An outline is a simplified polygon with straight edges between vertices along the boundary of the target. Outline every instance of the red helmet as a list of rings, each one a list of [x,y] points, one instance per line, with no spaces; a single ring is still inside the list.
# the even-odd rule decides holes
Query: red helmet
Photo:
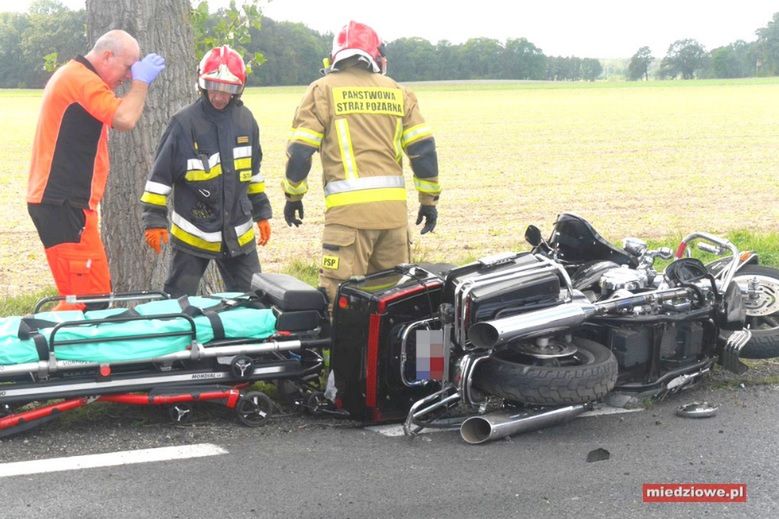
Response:
[[[239,54],[228,46],[224,45],[213,49],[205,54],[198,67],[198,86],[204,90],[215,90],[235,94],[240,94],[245,84],[246,74],[244,61]]]
[[[376,32],[369,26],[351,20],[334,38],[331,56],[331,62],[334,67],[341,60],[357,55],[368,59],[374,72],[386,73],[386,59],[383,53],[383,42]]]

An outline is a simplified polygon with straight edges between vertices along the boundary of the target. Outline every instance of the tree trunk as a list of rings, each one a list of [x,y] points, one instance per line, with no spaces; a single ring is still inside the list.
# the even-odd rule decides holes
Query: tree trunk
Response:
[[[86,0],[88,42],[92,46],[98,37],[112,29],[123,29],[138,39],[141,49],[141,57],[151,52],[159,54],[166,59],[166,68],[150,87],[144,112],[135,129],[129,132],[110,131],[109,141],[111,169],[105,196],[101,206],[101,231],[109,261],[114,291],[161,290],[167,274],[170,247],[163,247],[164,253],[158,255],[146,246],[143,235],[140,198],[145,184],[146,177],[152,166],[158,142],[172,115],[196,98],[196,66],[189,0]],[[216,290],[219,285],[212,285],[216,276],[212,267],[206,277],[209,290]],[[126,85],[117,92],[121,95],[127,90]]]

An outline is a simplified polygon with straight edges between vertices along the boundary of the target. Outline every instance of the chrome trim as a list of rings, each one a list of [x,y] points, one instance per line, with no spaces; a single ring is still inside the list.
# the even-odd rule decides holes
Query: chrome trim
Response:
[[[460,428],[461,437],[469,444],[480,444],[515,434],[532,431],[565,422],[591,408],[591,404],[578,404],[539,412],[525,411],[513,415],[504,411],[470,417],[463,422]]]
[[[686,252],[689,252],[689,243],[697,239],[702,239],[714,244],[721,249],[727,249],[731,252],[732,256],[730,264],[727,268],[723,268],[716,276],[722,283],[723,290],[728,287],[736,273],[740,265],[740,252],[736,246],[728,240],[705,232],[694,232],[684,237],[681,241],[685,246]],[[702,249],[714,252],[704,246]]]
[[[722,350],[721,359],[723,367],[728,370],[737,374],[741,374],[749,368],[740,361],[740,352],[747,343],[751,340],[752,336],[751,331],[747,328],[743,328],[745,329],[732,332],[728,338]]]
[[[401,346],[399,368],[401,380],[406,387],[417,387],[426,384],[429,380],[422,380],[408,381],[405,375],[405,366],[408,359],[407,350],[407,344],[408,338],[412,330],[416,330],[419,326],[426,326],[426,329],[431,330],[428,325],[439,320],[437,317],[435,317],[413,322],[406,327],[401,337]],[[446,373],[447,367],[445,363],[444,370]],[[446,345],[444,347],[446,350]]]
[[[456,285],[454,296],[454,341],[464,349],[468,349],[469,342],[466,327],[467,323],[465,318],[467,301],[471,291],[478,287],[510,280],[519,280],[530,275],[554,272],[560,274],[564,282],[567,295],[562,302],[569,302],[573,300],[573,290],[570,278],[563,266],[541,255],[532,255],[540,262],[527,265],[517,265],[512,268],[501,271],[476,275],[462,281]]]
[[[424,425],[419,425],[418,420],[437,409],[451,407],[459,402],[461,398],[460,392],[456,389],[454,385],[450,384],[444,386],[442,389],[414,403],[410,408],[403,426],[404,434],[408,436],[413,436],[420,432],[424,427]]]
[[[461,380],[460,392],[462,393],[464,401],[470,405],[477,406],[485,401],[487,399],[478,400],[474,399],[472,384],[472,376],[478,364],[490,356],[486,355],[475,357],[468,355],[471,359],[465,367],[465,371]]]
[[[44,378],[49,374],[61,371],[97,367],[105,364],[112,365],[119,365],[168,362],[179,360],[190,360],[195,361],[201,358],[209,358],[221,356],[247,355],[297,350],[301,348],[301,340],[292,341],[273,341],[269,342],[207,347],[195,342],[190,349],[148,359],[142,359],[128,360],[110,363],[66,361],[57,361],[54,353],[50,353],[50,360],[14,365],[5,365],[2,370],[2,374],[21,374],[37,372],[40,377]]]

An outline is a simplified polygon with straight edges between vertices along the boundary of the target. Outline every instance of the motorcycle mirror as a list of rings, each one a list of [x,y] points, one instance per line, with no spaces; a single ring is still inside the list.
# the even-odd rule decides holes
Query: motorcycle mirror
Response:
[[[647,250],[647,243],[644,241],[634,237],[626,237],[623,241],[623,248],[629,253],[633,255],[638,257],[644,254]]]
[[[536,247],[542,243],[543,241],[540,229],[533,225],[529,225],[526,230],[524,237],[527,242],[532,246]]]

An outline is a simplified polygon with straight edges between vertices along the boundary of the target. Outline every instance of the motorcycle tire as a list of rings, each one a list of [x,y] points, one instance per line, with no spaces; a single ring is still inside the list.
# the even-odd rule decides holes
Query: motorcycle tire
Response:
[[[484,393],[497,396],[515,402],[536,405],[570,405],[591,402],[603,397],[615,387],[618,374],[618,363],[613,353],[606,347],[594,341],[574,336],[573,342],[577,349],[575,365],[555,365],[549,364],[539,365],[524,363],[509,348],[494,352],[492,356],[480,362],[475,369],[472,379],[473,386]]]
[[[760,285],[760,294],[757,302],[751,304],[745,300],[746,304],[746,322],[752,333],[752,339],[741,349],[740,358],[757,359],[763,359],[779,356],[779,270],[770,267],[758,265],[745,265],[734,275],[734,281],[742,285],[752,278],[757,278]],[[765,313],[766,307],[770,313],[766,315],[757,315],[756,308],[761,308],[760,314]],[[723,338],[727,338],[730,332],[722,331]]]

